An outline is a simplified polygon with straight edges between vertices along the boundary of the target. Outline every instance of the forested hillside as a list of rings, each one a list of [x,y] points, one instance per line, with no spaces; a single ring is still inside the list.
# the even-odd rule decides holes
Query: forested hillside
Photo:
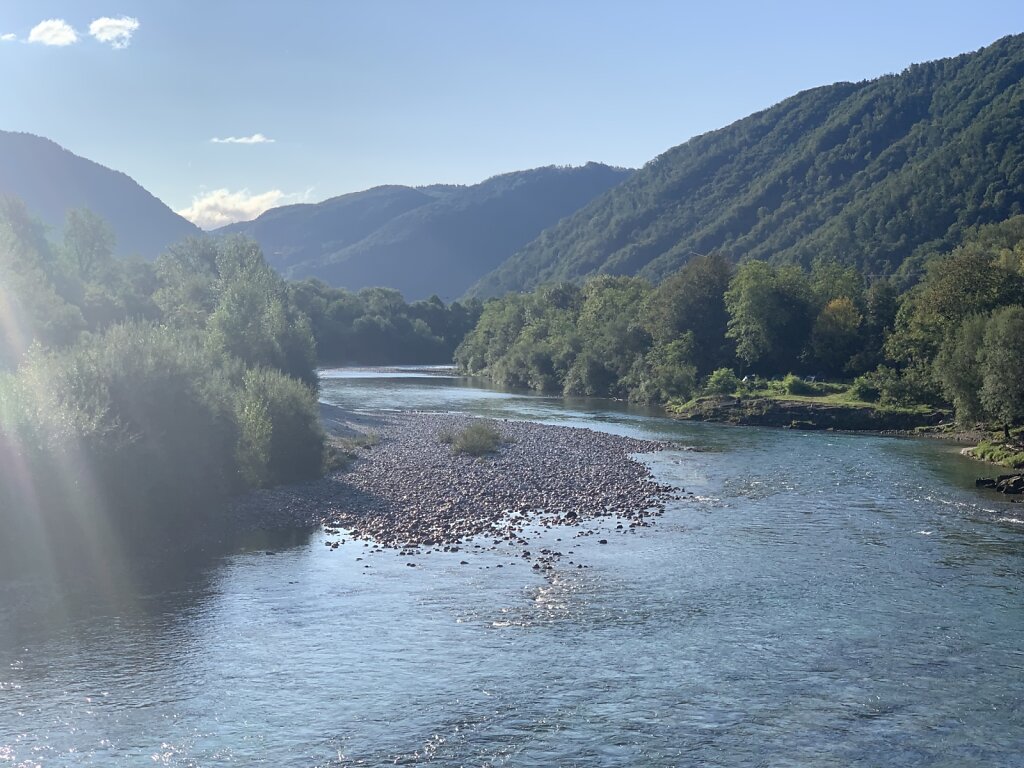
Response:
[[[196,226],[180,216],[126,175],[71,153],[50,140],[30,134],[0,131],[0,194],[12,195],[24,201],[30,211],[55,231],[60,232],[70,210],[88,209],[105,220],[114,231],[116,254],[155,258],[171,244],[200,233]]]
[[[245,234],[260,243],[269,261],[280,273],[290,273],[296,265],[317,262],[358,242],[403,213],[434,201],[436,197],[424,191],[402,186],[382,186],[336,197],[315,204],[295,204],[270,209],[251,221],[232,224],[216,230],[217,234]]]
[[[252,222],[230,226],[223,231],[245,233],[261,243],[271,264],[291,279],[317,278],[330,285],[355,290],[379,285],[399,290],[408,300],[423,299],[435,294],[446,300],[459,297],[474,283],[543,231],[630,176],[629,170],[590,163],[582,167],[548,167],[500,175],[473,186],[382,187],[310,205],[290,206],[269,211]]]
[[[575,281],[592,274],[636,275],[659,281],[696,255],[718,250],[735,261],[751,258],[806,265],[823,254],[873,275],[916,269],[924,252],[957,246],[969,227],[1005,219],[1024,210],[1024,35],[1007,37],[974,53],[909,67],[903,73],[860,83],[840,83],[803,92],[771,108],[670,149],[621,184],[543,234],[478,283],[469,294],[488,298],[554,281]]]

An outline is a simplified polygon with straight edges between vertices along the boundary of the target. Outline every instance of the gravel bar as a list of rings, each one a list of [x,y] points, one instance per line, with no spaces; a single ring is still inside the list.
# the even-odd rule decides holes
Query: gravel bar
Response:
[[[351,468],[310,483],[248,494],[232,506],[236,516],[254,527],[308,526],[323,525],[332,533],[345,528],[353,539],[370,540],[383,547],[413,551],[425,546],[457,551],[459,544],[483,535],[524,544],[521,531],[529,525],[582,525],[597,518],[616,517],[620,529],[648,526],[650,518],[662,512],[668,500],[679,497],[679,489],[654,482],[649,470],[630,455],[663,450],[667,443],[628,438],[589,430],[518,421],[490,420],[450,414],[405,413],[373,416],[372,422],[360,421],[359,428],[378,437],[377,444],[361,450],[362,457]],[[503,441],[497,452],[477,458],[457,453],[440,439],[481,420],[499,431]]]

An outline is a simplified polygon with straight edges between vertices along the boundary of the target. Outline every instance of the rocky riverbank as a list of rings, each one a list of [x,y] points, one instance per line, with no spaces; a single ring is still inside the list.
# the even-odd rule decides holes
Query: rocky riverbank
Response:
[[[980,478],[976,480],[976,487],[983,488],[990,488],[1001,493],[1011,495],[1020,495],[1024,494],[1024,473],[998,475],[996,478]]]
[[[597,518],[612,518],[619,532],[646,526],[678,492],[653,480],[648,469],[629,455],[662,450],[667,444],[616,436],[589,430],[510,421],[488,421],[503,437],[498,452],[478,458],[456,454],[440,438],[477,421],[470,417],[441,414],[394,414],[363,417],[354,423],[339,413],[325,413],[323,422],[332,432],[373,434],[374,441],[347,472],[338,472],[314,482],[249,494],[232,505],[233,514],[246,525],[263,528],[323,525],[335,533],[345,528],[351,537],[372,541],[377,546],[412,551],[426,547],[454,550],[469,539],[482,536],[527,545],[522,532],[530,525],[582,525]]]

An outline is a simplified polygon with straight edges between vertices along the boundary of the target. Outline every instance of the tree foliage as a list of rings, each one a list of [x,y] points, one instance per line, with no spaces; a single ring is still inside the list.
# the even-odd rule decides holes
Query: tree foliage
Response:
[[[62,244],[54,247],[20,204],[8,200],[0,208],[0,360],[9,372],[0,374],[0,444],[6,460],[0,468],[0,487],[20,493],[19,502],[4,505],[11,515],[29,509],[41,499],[50,501],[43,513],[59,517],[89,497],[95,506],[125,515],[153,509],[175,516],[194,516],[221,495],[250,487],[295,480],[317,474],[322,467],[323,437],[318,422],[314,344],[308,319],[292,301],[284,282],[268,267],[255,243],[238,239],[187,241],[166,252],[153,266],[114,258],[107,225],[88,212],[70,212]]]
[[[749,260],[735,267],[719,255],[697,257],[654,289],[638,278],[600,276],[581,286],[559,284],[486,302],[478,324],[456,351],[456,361],[465,372],[485,374],[501,385],[573,394],[624,397],[648,403],[692,396],[703,378],[705,393],[730,394],[739,388],[734,369],[786,380],[786,388],[799,395],[819,391],[795,373],[854,379],[850,391],[859,399],[890,405],[952,404],[960,421],[992,420],[1012,424],[1024,419],[1017,408],[1021,388],[1020,307],[1024,302],[1024,215],[976,229],[957,249],[929,254],[921,282],[900,293],[897,281],[868,276],[830,257],[817,257],[809,268]]]
[[[1006,426],[1024,421],[1024,306],[1014,305],[995,310],[986,326],[982,354],[982,377],[980,400],[987,413]]]
[[[316,342],[318,359],[323,364],[358,364],[365,365],[450,363],[457,346],[476,323],[482,310],[482,303],[476,300],[462,304],[456,301],[447,306],[436,295],[409,305],[398,291],[385,288],[366,288],[356,293],[330,287],[316,279],[288,284],[288,295],[293,305],[309,318],[311,330]]]

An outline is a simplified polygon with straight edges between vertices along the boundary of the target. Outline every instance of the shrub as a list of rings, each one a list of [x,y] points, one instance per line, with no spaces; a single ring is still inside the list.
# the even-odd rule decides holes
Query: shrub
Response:
[[[713,395],[730,395],[736,392],[740,385],[740,381],[731,368],[719,368],[710,374],[704,388],[705,393]]]
[[[788,394],[795,395],[811,396],[821,394],[821,390],[813,383],[806,381],[793,373],[789,373],[783,380],[783,385],[785,390]]]
[[[479,456],[496,451],[502,441],[501,434],[493,427],[480,421],[465,428],[454,435],[451,442],[453,451],[457,453],[463,453],[473,456]]]
[[[89,505],[96,516],[108,508],[136,514],[156,508],[190,514],[194,500],[215,497],[229,488],[234,474],[233,448],[236,426],[232,411],[232,384],[194,337],[147,324],[115,326],[103,335],[91,337],[64,353],[47,353],[37,346],[29,351],[16,375],[8,379],[0,396],[0,429],[17,451],[37,484],[44,484],[55,466],[68,497],[51,499],[52,505],[82,510]]]
[[[349,437],[342,437],[334,435],[326,438],[324,453],[324,472],[329,473],[347,469],[359,456],[361,450],[367,450],[381,442],[378,433],[370,432]]]
[[[246,371],[236,404],[236,416],[239,427],[239,440],[236,452],[241,476],[246,486],[263,486],[292,482],[313,477],[321,470],[324,460],[324,436],[318,421],[318,410],[314,393],[301,382],[275,369],[258,368]]]
[[[866,373],[856,378],[848,390],[850,395],[857,401],[868,402],[877,402],[881,395],[881,388],[876,376],[871,373]]]

